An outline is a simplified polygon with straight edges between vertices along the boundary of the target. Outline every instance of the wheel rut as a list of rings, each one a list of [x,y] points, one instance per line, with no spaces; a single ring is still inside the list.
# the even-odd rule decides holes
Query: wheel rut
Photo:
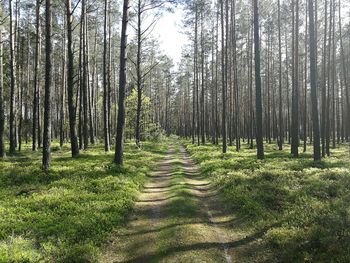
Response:
[[[130,215],[127,225],[116,230],[104,248],[100,262],[234,262],[241,262],[235,252],[247,244],[244,237],[234,229],[237,218],[224,212],[222,204],[217,197],[218,193],[214,186],[205,178],[201,176],[198,166],[193,162],[184,147],[174,143],[170,148],[165,159],[161,161],[150,177],[139,196]]]

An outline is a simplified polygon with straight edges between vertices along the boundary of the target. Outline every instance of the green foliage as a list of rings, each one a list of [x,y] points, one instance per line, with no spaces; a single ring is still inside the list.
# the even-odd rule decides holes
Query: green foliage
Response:
[[[144,140],[156,142],[160,142],[164,140],[165,137],[163,129],[158,124],[153,122],[151,115],[151,99],[144,94],[142,94],[141,119],[141,139]],[[136,88],[134,88],[131,93],[126,100],[126,120],[125,137],[132,140],[135,136],[136,123],[137,113],[138,93]]]
[[[39,252],[37,250],[33,241],[24,238],[20,236],[14,237],[11,236],[5,240],[0,241],[0,262],[9,263],[9,262],[24,263],[35,262],[39,262],[41,257]]]
[[[256,152],[245,147],[239,153],[231,151],[225,155],[221,155],[221,147],[207,145],[203,146],[195,146],[188,144],[187,148],[195,159],[201,166],[202,172],[213,180],[220,190],[221,196],[231,211],[240,214],[247,219],[244,228],[259,233],[263,233],[262,244],[266,244],[268,249],[263,249],[264,253],[271,250],[268,261],[287,262],[350,262],[350,163],[348,159],[348,149],[345,145],[333,150],[333,156],[320,162],[313,163],[311,153],[302,154],[301,158],[297,159],[291,157],[288,148],[281,152],[276,151],[271,145],[266,145],[266,161],[256,161]]]
[[[109,234],[122,223],[131,207],[136,196],[154,165],[166,153],[166,145],[145,143],[142,151],[126,144],[125,160],[127,164],[122,168],[117,167],[112,163],[113,153],[105,154],[102,147],[97,146],[74,159],[71,158],[69,148],[64,146],[61,151],[55,143],[54,148],[52,169],[47,174],[40,169],[41,153],[32,153],[28,147],[23,153],[0,163],[0,262],[96,262],[98,258],[101,244],[105,241]]]

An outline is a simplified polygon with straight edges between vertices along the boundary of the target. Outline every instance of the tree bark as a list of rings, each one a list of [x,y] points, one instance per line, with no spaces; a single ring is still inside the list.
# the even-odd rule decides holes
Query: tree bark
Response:
[[[294,67],[293,74],[293,85],[292,108],[292,116],[291,139],[291,152],[294,157],[298,157],[299,153],[298,154],[299,140],[299,0],[294,0],[295,8],[295,28],[293,33],[294,35],[294,41],[293,46],[294,44],[293,53],[294,59],[293,63]]]
[[[279,151],[283,150],[284,136],[283,117],[283,110],[282,106],[283,102],[282,93],[282,56],[281,37],[281,13],[280,0],[278,0],[278,41],[279,49],[278,47],[279,57],[279,136],[278,141]]]
[[[254,49],[255,55],[255,74],[256,96],[256,130],[257,152],[257,158],[263,161],[264,157],[263,135],[262,133],[262,100],[261,89],[260,54],[260,47],[259,24],[258,0],[254,0],[254,41],[255,51]]]
[[[141,33],[142,35],[141,28],[141,0],[138,0],[137,19],[138,26],[137,27],[137,60],[136,64],[137,84],[137,105],[135,133],[136,144],[139,148],[140,147],[141,127],[141,121],[142,99],[142,89],[143,91],[142,83],[141,60],[142,44]]]
[[[67,70],[67,85],[68,105],[69,117],[70,133],[71,149],[72,157],[77,157],[79,154],[79,147],[77,135],[76,124],[76,109],[74,101],[74,54],[72,44],[73,44],[72,35],[72,19],[71,0],[66,0],[67,18],[66,20],[67,24],[67,55],[68,59]]]
[[[346,132],[345,136],[347,140],[349,138],[350,122],[350,101],[348,85],[348,81],[347,76],[348,78],[346,67],[345,53],[344,49],[342,31],[341,12],[341,1],[339,0],[339,33],[340,45],[342,68],[343,81],[345,92],[347,114],[347,124],[345,128]]]
[[[317,50],[315,38],[314,15],[314,11],[313,0],[308,0],[309,4],[309,40],[310,46],[309,50],[310,58],[310,77],[311,89],[312,111],[313,133],[314,159],[316,161],[321,160],[320,139],[319,121],[318,106],[317,83],[317,66],[316,64]]]
[[[115,163],[118,165],[123,165],[123,143],[124,137],[125,115],[125,100],[126,78],[126,63],[127,33],[128,18],[129,0],[124,0],[123,7],[122,29],[121,33],[120,56],[119,79],[119,93],[118,106],[117,129],[116,143],[115,154]]]
[[[15,115],[15,102],[16,80],[16,73],[15,52],[15,48],[13,26],[13,0],[9,0],[10,26],[10,81],[10,128],[9,126],[10,132],[10,155],[14,155],[16,146]]]
[[[104,148],[106,152],[110,151],[109,130],[109,117],[108,110],[109,112],[108,101],[108,95],[109,95],[108,91],[107,74],[108,74],[107,69],[107,62],[108,64],[107,57],[107,18],[108,0],[105,0],[104,7],[104,33],[103,54],[103,105],[104,127]]]
[[[227,153],[227,141],[226,120],[226,90],[227,92],[226,76],[225,71],[227,70],[226,67],[227,66],[225,62],[225,44],[224,15],[224,0],[221,0],[221,30],[222,44],[221,42],[222,48],[221,52],[222,82],[222,110],[223,108],[222,117],[222,130],[223,147],[222,149],[223,153]]]
[[[51,163],[51,96],[52,74],[52,44],[51,40],[52,30],[52,7],[51,0],[45,0],[45,31],[46,35],[45,44],[45,50],[46,54],[45,63],[45,93],[44,100],[45,98],[44,105],[44,126],[43,149],[43,167],[45,171],[49,170]]]
[[[4,138],[4,127],[5,123],[4,108],[4,104],[3,83],[3,40],[2,36],[3,30],[2,26],[0,26],[0,159],[5,159],[6,157],[5,145]],[[2,21],[3,2],[2,0],[0,3],[0,17]]]

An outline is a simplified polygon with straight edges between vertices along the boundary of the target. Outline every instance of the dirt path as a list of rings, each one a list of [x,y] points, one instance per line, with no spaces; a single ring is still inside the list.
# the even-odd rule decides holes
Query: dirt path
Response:
[[[238,232],[235,226],[239,224],[240,220],[223,212],[222,205],[217,198],[217,193],[213,186],[205,178],[201,177],[197,167],[182,146],[173,145],[166,158],[159,166],[145,186],[136,203],[128,225],[115,233],[103,253],[100,262],[243,262],[238,259],[241,252],[253,239]]]

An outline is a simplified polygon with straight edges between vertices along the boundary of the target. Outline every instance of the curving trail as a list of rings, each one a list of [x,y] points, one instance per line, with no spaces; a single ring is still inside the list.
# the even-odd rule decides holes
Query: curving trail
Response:
[[[145,186],[136,203],[127,225],[119,229],[112,236],[109,242],[105,247],[100,262],[239,262],[244,262],[240,255],[245,251],[249,249],[255,238],[246,236],[238,231],[237,227],[243,219],[239,219],[225,213],[222,203],[218,200],[216,189],[204,178],[200,175],[198,167],[191,159],[182,146],[172,144],[166,158],[162,161]]]

